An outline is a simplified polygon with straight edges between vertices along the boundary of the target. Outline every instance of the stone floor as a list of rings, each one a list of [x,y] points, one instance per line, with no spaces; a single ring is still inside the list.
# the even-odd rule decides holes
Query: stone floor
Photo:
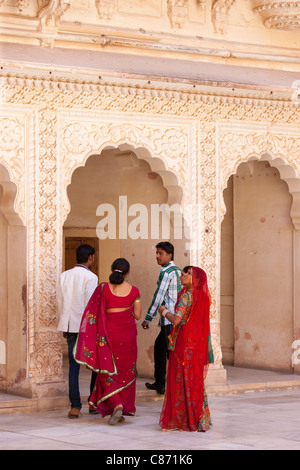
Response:
[[[66,410],[7,415],[0,416],[0,450],[98,450],[113,451],[132,450],[136,451],[145,450],[159,451],[218,450],[300,450],[300,394],[299,390],[279,390],[267,392],[259,392],[209,397],[209,404],[214,425],[207,433],[185,433],[178,431],[162,432],[158,425],[162,401],[150,401],[138,403],[135,417],[126,418],[124,423],[114,426],[109,426],[106,419],[100,420],[98,416],[88,414],[87,406],[83,408],[81,417],[77,420],[68,420]],[[140,455],[137,451],[133,455]]]
[[[109,426],[106,419],[100,420],[98,416],[88,414],[87,403],[84,404],[81,417],[77,420],[67,419],[67,409],[52,411],[6,414],[0,415],[0,450],[103,450],[104,459],[109,451],[117,458],[122,451],[135,451],[132,455],[136,457],[143,456],[143,451],[148,451],[155,456],[158,451],[177,451],[177,455],[188,455],[186,451],[207,450],[300,450],[300,387],[295,386],[295,376],[251,369],[228,368],[228,386],[234,387],[226,393],[220,395],[214,394],[208,397],[213,423],[212,429],[205,433],[162,432],[158,424],[163,399],[156,396],[150,399],[143,395],[145,379],[138,379],[137,390],[138,390],[137,411],[135,417],[126,418],[124,423],[114,426]],[[81,383],[83,394],[88,390],[89,375],[84,372],[81,376]],[[259,383],[262,391],[255,391]],[[239,386],[246,386],[241,393]],[[275,384],[274,388],[270,387],[271,383]],[[267,385],[264,390],[263,384]]]

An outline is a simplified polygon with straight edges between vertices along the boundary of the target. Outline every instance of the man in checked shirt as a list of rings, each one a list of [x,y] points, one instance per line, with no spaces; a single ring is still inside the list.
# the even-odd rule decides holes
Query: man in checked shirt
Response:
[[[161,242],[156,245],[156,256],[157,262],[161,267],[157,284],[157,288],[155,292],[150,306],[142,326],[145,329],[149,328],[149,324],[156,315],[160,306],[165,305],[169,312],[174,313],[174,308],[177,300],[178,294],[181,288],[180,279],[181,270],[175,264],[173,260],[174,256],[174,246],[169,242]],[[161,315],[160,324],[160,332],[155,340],[154,349],[154,371],[155,383],[146,382],[145,385],[148,389],[155,390],[160,394],[164,394],[165,388],[166,367],[168,355],[168,337],[172,328],[172,324],[165,318]]]

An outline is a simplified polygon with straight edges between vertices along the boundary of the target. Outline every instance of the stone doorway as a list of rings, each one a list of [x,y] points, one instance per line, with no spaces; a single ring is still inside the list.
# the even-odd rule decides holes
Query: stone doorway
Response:
[[[226,207],[226,213],[222,223],[221,248],[221,341],[224,364],[228,364],[255,368],[291,370],[291,362],[294,320],[293,313],[293,233],[294,229],[291,214],[292,198],[287,183],[281,179],[279,171],[268,161],[251,160],[239,165],[236,174],[230,177],[224,193],[224,200]]]
[[[98,268],[99,282],[105,281],[109,278],[111,263],[118,257],[125,257],[130,262],[130,282],[138,287],[141,293],[143,312],[141,322],[143,321],[155,290],[159,271],[155,256],[155,244],[162,239],[162,216],[158,219],[158,227],[154,227],[151,215],[152,205],[169,205],[169,195],[162,178],[158,172],[153,171],[149,163],[143,159],[138,157],[133,150],[122,151],[116,148],[106,148],[100,153],[91,154],[84,165],[74,170],[70,184],[67,189],[70,210],[63,226],[63,236],[65,247],[68,239],[87,239],[92,238],[98,242]],[[157,333],[158,317],[152,323],[150,331],[145,332],[138,324],[138,367],[139,375],[148,377],[153,374],[153,346]],[[172,213],[170,219],[170,232],[168,239],[175,245],[175,261],[179,267],[183,267],[189,263],[189,254],[186,250],[186,241],[184,236],[180,239],[174,239],[174,222]],[[107,217],[107,224],[103,224],[105,232],[109,232],[110,222],[114,229],[107,238],[99,236],[99,224]],[[116,216],[115,227],[108,217],[109,211]],[[67,266],[64,261],[63,270]],[[152,237],[155,233],[157,238]],[[145,225],[145,215],[147,220]]]

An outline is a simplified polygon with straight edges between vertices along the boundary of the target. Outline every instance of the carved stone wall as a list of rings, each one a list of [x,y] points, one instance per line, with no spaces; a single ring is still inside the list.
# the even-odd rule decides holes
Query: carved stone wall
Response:
[[[26,217],[25,194],[26,179],[28,175],[26,165],[27,157],[26,153],[30,147],[26,145],[26,141],[29,136],[28,131],[32,124],[32,114],[30,108],[16,106],[12,112],[11,108],[4,105],[1,108],[2,121],[1,119],[0,130],[1,137],[0,148],[1,162],[8,170],[11,182],[15,183],[18,187],[15,203],[15,210],[25,226]]]
[[[213,47],[220,48],[220,56],[230,58],[236,49],[239,53],[234,60],[242,60],[241,51],[245,48],[248,52],[252,52],[255,44],[280,48],[279,54],[287,54],[287,58],[295,49],[295,43],[290,31],[299,30],[299,2],[295,0],[285,1],[251,0],[242,2],[234,0],[133,0],[0,0],[0,16],[2,24],[2,40],[8,42],[17,38],[25,44],[39,45],[52,48],[70,46],[76,49],[80,43],[82,49],[100,49],[104,47],[110,50],[117,49],[122,53],[126,46],[131,49],[166,52],[185,52],[190,48],[196,55],[207,54],[212,55]],[[261,60],[265,60],[266,56],[257,46],[256,52],[262,54]],[[281,36],[272,33],[274,29],[282,32]],[[283,52],[282,47],[291,48]],[[221,44],[225,37],[227,44]],[[156,41],[163,30],[163,35]]]
[[[1,163],[7,168],[19,191],[15,207],[27,228],[28,238],[28,373],[34,394],[57,393],[63,389],[61,342],[57,331],[56,284],[62,265],[62,226],[69,210],[66,190],[74,170],[83,165],[93,152],[99,152],[107,146],[128,146],[135,151],[139,158],[145,158],[154,170],[166,175],[165,185],[178,187],[182,193],[181,203],[193,201],[193,227],[198,230],[196,248],[191,255],[191,261],[207,271],[212,299],[211,321],[213,346],[215,353],[215,369],[223,368],[220,341],[220,228],[224,211],[222,192],[230,175],[234,173],[239,163],[253,157],[260,158],[267,153],[276,165],[279,160],[294,171],[293,178],[298,179],[300,168],[300,109],[290,100],[278,100],[239,93],[228,95],[214,90],[206,93],[157,88],[149,86],[136,88],[127,83],[116,85],[112,82],[101,85],[89,82],[10,76],[3,75],[0,82],[3,101],[0,123],[1,128],[7,131],[1,145]],[[19,156],[15,161],[17,151]]]

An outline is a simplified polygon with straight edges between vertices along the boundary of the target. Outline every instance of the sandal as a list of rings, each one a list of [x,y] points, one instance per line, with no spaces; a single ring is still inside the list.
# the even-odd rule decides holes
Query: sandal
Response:
[[[123,410],[122,408],[118,408],[116,409],[115,409],[110,418],[108,422],[108,424],[113,425],[117,424],[119,420],[122,416]]]

